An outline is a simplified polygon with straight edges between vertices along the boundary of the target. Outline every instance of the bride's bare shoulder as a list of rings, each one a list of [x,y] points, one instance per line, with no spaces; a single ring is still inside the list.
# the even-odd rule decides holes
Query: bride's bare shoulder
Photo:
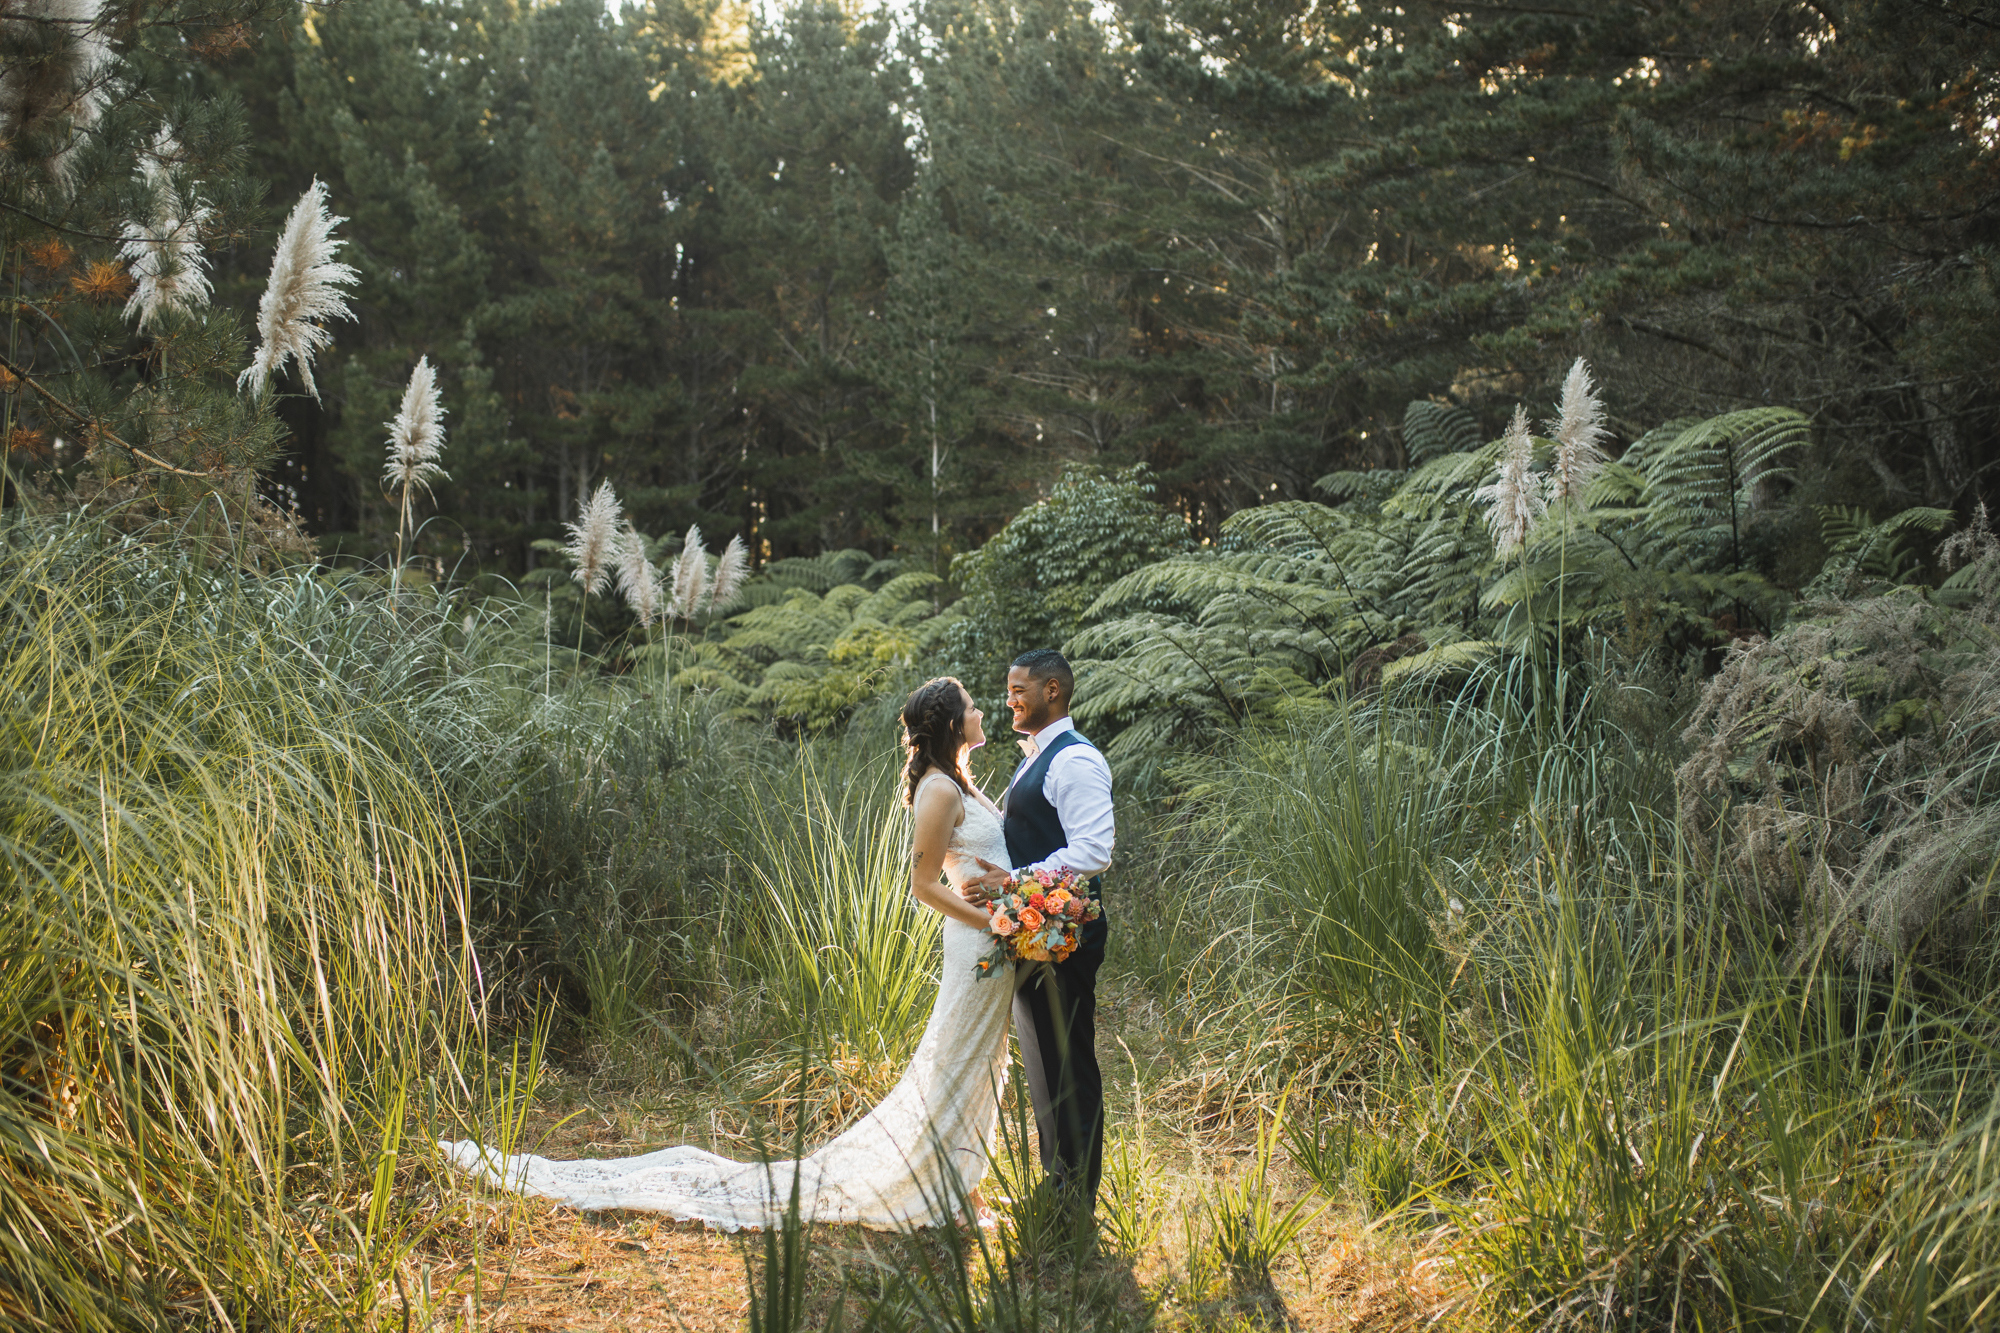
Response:
[[[954,808],[952,823],[955,827],[964,820],[963,793],[956,782],[944,770],[934,769],[920,779],[912,802],[918,813]]]

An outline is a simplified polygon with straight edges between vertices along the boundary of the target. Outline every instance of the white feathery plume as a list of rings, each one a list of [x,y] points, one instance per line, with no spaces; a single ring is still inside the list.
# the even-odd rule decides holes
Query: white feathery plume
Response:
[[[564,524],[571,537],[564,552],[574,567],[573,576],[588,596],[601,593],[609,582],[622,509],[609,482],[601,483],[589,499],[580,503],[578,522]]]
[[[395,419],[383,424],[389,433],[383,480],[405,493],[418,485],[428,490],[431,479],[449,477],[438,464],[443,442],[442,418],[446,413],[441,404],[434,368],[430,366],[426,355],[421,357],[411,375]]]
[[[207,304],[212,290],[207,273],[208,261],[199,244],[199,231],[213,211],[197,199],[192,208],[184,210],[170,177],[181,150],[169,129],[162,125],[149,152],[141,155],[137,175],[148,194],[145,219],[126,222],[122,233],[126,241],[119,251],[137,285],[123,312],[127,317],[139,313],[138,329],[144,330],[159,314],[171,310],[186,311]]]
[[[1504,438],[1494,481],[1474,492],[1474,499],[1489,504],[1487,520],[1495,540],[1497,556],[1505,561],[1521,551],[1546,508],[1541,477],[1532,470],[1533,444],[1525,409],[1518,406]]]
[[[1557,446],[1549,483],[1550,503],[1581,502],[1585,488],[1607,460],[1600,444],[1607,433],[1603,423],[1603,408],[1592,383],[1586,362],[1580,357],[1575,360],[1565,380],[1558,421],[1546,423]]]
[[[618,577],[620,586],[628,604],[638,617],[642,628],[648,628],[659,618],[663,591],[659,575],[647,558],[645,539],[628,523],[618,554]]]
[[[317,400],[318,394],[311,372],[312,357],[333,339],[321,320],[352,317],[341,285],[354,283],[359,275],[353,267],[332,258],[343,242],[332,238],[332,227],[347,219],[331,215],[327,207],[327,187],[316,179],[291,212],[274,255],[257,322],[261,343],[250,366],[238,378],[239,389],[246,381],[259,394],[288,359],[296,358],[305,389]]]
[[[62,141],[48,157],[48,177],[58,189],[67,192],[73,173],[73,157],[97,123],[111,94],[117,63],[101,13],[101,0],[13,0],[5,9],[0,25],[27,50],[0,67],[0,140],[18,141],[55,127],[66,118]]]
[[[711,612],[721,612],[734,605],[739,598],[749,572],[748,552],[740,534],[733,536],[720,557],[715,571],[710,599]]]
[[[686,535],[682,551],[673,567],[672,609],[681,619],[692,619],[697,613],[710,584],[707,557],[698,526],[691,526]]]

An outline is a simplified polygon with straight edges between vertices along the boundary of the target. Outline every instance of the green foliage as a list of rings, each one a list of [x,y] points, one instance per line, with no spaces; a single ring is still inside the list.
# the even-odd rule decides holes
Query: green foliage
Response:
[[[239,392],[236,377],[250,359],[245,330],[257,305],[257,291],[223,282],[212,305],[206,296],[209,264],[228,265],[216,248],[252,237],[263,220],[260,184],[243,171],[243,144],[251,130],[239,98],[195,96],[189,86],[204,65],[227,57],[229,35],[281,8],[254,0],[208,6],[153,0],[114,11],[23,11],[0,25],[0,62],[9,70],[0,116],[0,287],[9,297],[0,360],[0,502],[43,510],[89,504],[141,530],[163,517],[245,564],[270,566],[311,547],[291,516],[260,492],[260,477],[277,457],[284,426],[268,396]],[[242,260],[261,280],[272,253],[260,237]],[[148,264],[162,282],[140,284]]]
[[[729,619],[727,631],[719,640],[703,639],[673,650],[687,655],[673,677],[677,686],[713,692],[740,716],[774,719],[788,730],[818,733],[848,720],[857,710],[910,680],[939,641],[935,575],[917,571],[891,576],[872,589],[861,583],[842,583],[815,594],[811,585],[860,570],[873,583],[883,568],[859,552],[846,552],[816,561],[784,562],[746,592],[752,608]]]
[[[908,819],[898,800],[895,769],[887,761],[868,766],[833,791],[803,758],[790,791],[774,783],[773,802],[747,812],[753,831],[747,870],[760,892],[743,943],[746,962],[767,989],[767,1002],[786,1016],[812,1015],[813,1033],[829,1060],[856,1058],[900,1070],[921,1036],[934,993],[941,919],[911,896],[907,857]]]
[[[1011,658],[1034,647],[1063,647],[1074,634],[1085,611],[1108,585],[1163,559],[1191,549],[1193,543],[1185,523],[1150,499],[1154,488],[1138,468],[1112,476],[1079,467],[1063,475],[1045,499],[1019,513],[993,540],[954,561],[953,574],[965,594],[955,606],[944,650],[954,672],[978,691],[997,690]]]
[[[645,530],[737,531],[775,558],[857,546],[944,572],[1066,462],[1150,467],[1166,504],[1211,542],[1231,512],[1310,494],[1314,477],[1364,478],[1456,452],[1581,350],[1620,387],[1629,420],[1705,419],[1776,401],[1810,409],[1820,444],[1796,469],[1808,504],[1965,508],[1994,450],[1995,287],[1979,229],[1996,185],[1978,92],[1994,34],[1954,14],[1869,0],[1836,24],[1805,8],[1772,21],[1747,0],[1642,15],[1492,12],[1446,22],[1432,5],[1273,6],[1242,16],[1205,0],[1006,8],[936,0],[893,20],[809,4],[744,16],[718,0],[667,0],[641,8],[462,0],[355,0],[328,10],[151,3],[107,20],[128,79],[73,155],[75,189],[42,197],[67,117],[48,114],[9,137],[8,270],[21,285],[9,336],[87,417],[186,471],[253,468],[329,549],[372,560],[390,549],[396,509],[377,483],[381,424],[419,354],[440,368],[456,460],[416,545],[423,560],[522,575],[580,495],[610,476]],[[329,183],[362,279],[359,313],[323,366],[324,400],[280,407],[289,440],[234,419],[185,330],[134,339],[92,271],[135,202],[134,154],[164,117],[189,150],[176,187],[211,204],[218,308],[248,312],[262,272],[258,230],[315,176]],[[22,406],[19,465],[64,496],[79,478],[77,423]],[[103,472],[190,511],[207,486],[150,470],[86,440]],[[17,18],[12,66],[44,62],[59,34]],[[185,449],[163,455],[130,434],[149,421]],[[52,237],[77,253],[51,266],[33,258]],[[96,392],[181,413],[120,411]]]
[[[1823,578],[1837,579],[1847,592],[1857,580],[1903,585],[1916,581],[1922,573],[1921,557],[1910,544],[1917,533],[1936,534],[1950,529],[1958,518],[1952,511],[1927,507],[1908,508],[1878,522],[1868,511],[1858,506],[1821,505],[1816,507],[1830,559]]]
[[[1284,1135],[1288,1094],[1281,1097],[1267,1121],[1260,1117],[1252,1159],[1247,1168],[1204,1203],[1207,1236],[1222,1269],[1241,1290],[1268,1289],[1274,1263],[1297,1248],[1301,1234],[1326,1210],[1327,1204],[1314,1209],[1308,1196],[1281,1207],[1274,1198],[1275,1185],[1270,1176],[1274,1151]]]
[[[1414,467],[1449,454],[1474,452],[1483,443],[1477,418],[1463,408],[1426,399],[1416,399],[1407,404],[1402,423],[1403,448],[1407,465]],[[1322,481],[1321,490],[1330,490]]]
[[[1159,1162],[1141,1137],[1119,1137],[1105,1149],[1101,1199],[1105,1235],[1115,1252],[1136,1260],[1157,1244],[1163,1231],[1164,1209],[1158,1194]]]
[[[1334,1024],[1433,1031],[1438,1017],[1429,1011],[1446,963],[1435,941],[1432,918],[1443,913],[1429,870],[1438,857],[1450,854],[1459,812],[1440,799],[1450,785],[1438,782],[1434,754],[1379,734],[1365,749],[1353,735],[1336,730],[1319,736],[1297,731],[1253,740],[1248,770],[1232,778],[1257,788],[1250,801],[1290,835],[1259,846],[1244,842],[1234,850],[1272,881],[1271,910],[1282,915],[1299,952],[1287,973],[1310,1007],[1322,1008]]]
[[[1893,969],[1914,958],[1955,973],[1983,965],[1992,948],[1988,921],[1995,868],[2000,865],[2000,817],[1990,779],[2000,735],[1993,688],[2000,675],[2000,558],[1989,536],[1981,535],[1974,558],[1952,576],[1962,600],[1918,586],[1879,585],[1875,596],[1816,604],[1775,637],[1738,645],[1705,691],[1683,735],[1695,750],[1678,772],[1680,822],[1692,857],[1742,894],[1746,909],[1803,959],[1827,950],[1868,970]],[[1894,549],[1868,538],[1913,526],[1893,521],[1856,530],[1833,560],[1861,569],[1866,553]],[[1884,555],[1875,566],[1892,577],[1899,568]]]
[[[1556,647],[1594,635],[1616,637],[1628,655],[1706,645],[1724,618],[1773,623],[1783,612],[1785,595],[1744,558],[1742,536],[1771,517],[1792,461],[1809,441],[1804,417],[1788,409],[1758,409],[1695,422],[1673,422],[1645,435],[1593,481],[1583,506],[1567,506],[1536,527],[1519,562],[1499,563],[1474,492],[1490,476],[1498,445],[1436,451],[1473,440],[1466,416],[1420,401],[1411,405],[1412,426],[1426,460],[1406,472],[1331,475],[1319,484],[1346,501],[1336,507],[1294,500],[1241,511],[1225,522],[1222,545],[1145,566],[1104,589],[1072,644],[1080,675],[1078,714],[1084,725],[1111,736],[1112,753],[1139,762],[1257,719],[1315,718],[1344,689],[1460,682],[1504,654],[1554,662]]]
[[[1273,972],[1309,1004],[1329,976],[1355,995],[1372,971],[1397,978],[1414,1021],[1385,1021],[1368,1002],[1287,1034],[1276,1069],[1298,1110],[1283,1140],[1300,1170],[1384,1220],[1401,1214],[1461,1256],[1500,1322],[1597,1328],[1607,1307],[1633,1326],[1839,1326],[1977,1323],[1990,1296],[1996,1235],[1984,1212],[1995,1186],[1978,1153],[1993,1125],[1985,1087],[1992,1062],[1990,961],[1918,974],[1882,965],[1859,987],[1824,953],[1787,958],[1738,929],[1729,882],[1680,857],[1665,812],[1672,798],[1597,705],[1584,706],[1569,741],[1587,752],[1567,759],[1517,718],[1500,727],[1480,702],[1383,697],[1343,705],[1348,719],[1318,736],[1243,736],[1236,768],[1185,790],[1183,805],[1212,812],[1192,829],[1219,845],[1187,874],[1226,886],[1205,905],[1205,935],[1250,934],[1263,942],[1190,985],[1189,1004],[1219,1004]],[[1409,969],[1407,946],[1353,929],[1328,972],[1313,917],[1271,918],[1272,901],[1304,902],[1328,878],[1361,879],[1381,854],[1438,895],[1420,929],[1449,967]],[[1343,813],[1381,788],[1385,752],[1414,776],[1388,795],[1436,812],[1432,836],[1390,843]],[[1201,1295],[1221,1270],[1201,1226],[1189,1238],[1190,1294]],[[1610,790],[1579,802],[1568,765],[1593,769]],[[1255,1006],[1233,1040],[1267,1029],[1270,1011]],[[1620,806],[1654,811],[1616,829]]]

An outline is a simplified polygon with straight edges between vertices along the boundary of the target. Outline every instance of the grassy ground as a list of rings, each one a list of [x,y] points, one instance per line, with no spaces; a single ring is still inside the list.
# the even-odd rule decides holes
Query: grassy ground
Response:
[[[1216,1329],[1387,1330],[1472,1327],[1469,1287],[1440,1238],[1407,1225],[1372,1226],[1352,1209],[1332,1210],[1309,1226],[1272,1272],[1270,1285],[1237,1289],[1224,1282],[1195,1299],[1188,1291],[1184,1240],[1170,1224],[1171,1214],[1241,1166],[1255,1144],[1228,1133],[1175,1138],[1158,1131],[1146,1187],[1154,1193],[1157,1234],[1129,1251],[1109,1229],[1086,1255],[1058,1257],[1035,1275],[1050,1300],[1074,1304],[1088,1329]],[[580,1213],[535,1199],[459,1198],[449,1186],[435,1197],[455,1215],[411,1257],[413,1328],[609,1329],[639,1327],[738,1331],[747,1321],[756,1241],[633,1212]],[[556,1157],[620,1156],[692,1141],[743,1151],[739,1135],[714,1132],[714,1120],[691,1103],[552,1070],[539,1086],[523,1140]],[[950,1259],[934,1240],[822,1226],[812,1230],[805,1327],[858,1323],[868,1276],[881,1268],[912,1269],[922,1248],[935,1263]],[[387,1328],[401,1320],[401,1300],[391,1297],[379,1316]],[[1305,1195],[1311,1183],[1294,1175],[1279,1192]],[[1133,1125],[1123,1116],[1112,1132],[1128,1141]]]

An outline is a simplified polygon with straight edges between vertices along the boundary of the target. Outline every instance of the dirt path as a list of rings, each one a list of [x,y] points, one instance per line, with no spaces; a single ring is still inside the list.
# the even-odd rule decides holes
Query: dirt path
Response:
[[[748,1310],[744,1239],[622,1213],[585,1215],[533,1202],[481,1204],[486,1240],[477,1259],[442,1265],[427,1322],[417,1318],[411,1327],[480,1330],[686,1329],[691,1333],[737,1333],[746,1326]],[[1171,1297],[1165,1264],[1130,1265],[1106,1260],[1089,1279],[1094,1328],[1123,1330],[1244,1329],[1286,1327],[1306,1333],[1389,1333],[1393,1330],[1462,1328],[1466,1290],[1445,1258],[1409,1243],[1330,1229],[1312,1239],[1304,1268],[1289,1260],[1278,1269],[1273,1294],[1219,1298],[1192,1309]],[[823,1318],[840,1299],[840,1264],[861,1258],[857,1240],[881,1259],[901,1241],[817,1229],[811,1289],[814,1307]],[[384,1328],[398,1327],[396,1314],[385,1311]]]
[[[440,1227],[406,1269],[413,1330],[686,1330],[690,1333],[737,1333],[748,1325],[747,1261],[757,1240],[627,1212],[583,1214],[541,1201],[482,1194]],[[1191,1306],[1176,1285],[1175,1224],[1169,1217],[1161,1241],[1135,1260],[1107,1255],[1049,1276],[1046,1290],[1089,1307],[1084,1327],[1099,1333],[1227,1331],[1285,1328],[1306,1333],[1382,1333],[1419,1329],[1469,1329],[1468,1286],[1444,1253],[1418,1236],[1368,1229],[1356,1218],[1331,1216],[1306,1235],[1298,1256],[1278,1263],[1270,1291],[1221,1295]],[[553,1157],[620,1156],[696,1138],[687,1108],[647,1107],[628,1100],[587,1095],[550,1098],[532,1110],[526,1139]],[[842,1271],[909,1268],[922,1241],[827,1226],[813,1229],[808,1299],[817,1327],[845,1297]],[[401,1327],[401,1298],[387,1294],[376,1325],[386,1331]]]

